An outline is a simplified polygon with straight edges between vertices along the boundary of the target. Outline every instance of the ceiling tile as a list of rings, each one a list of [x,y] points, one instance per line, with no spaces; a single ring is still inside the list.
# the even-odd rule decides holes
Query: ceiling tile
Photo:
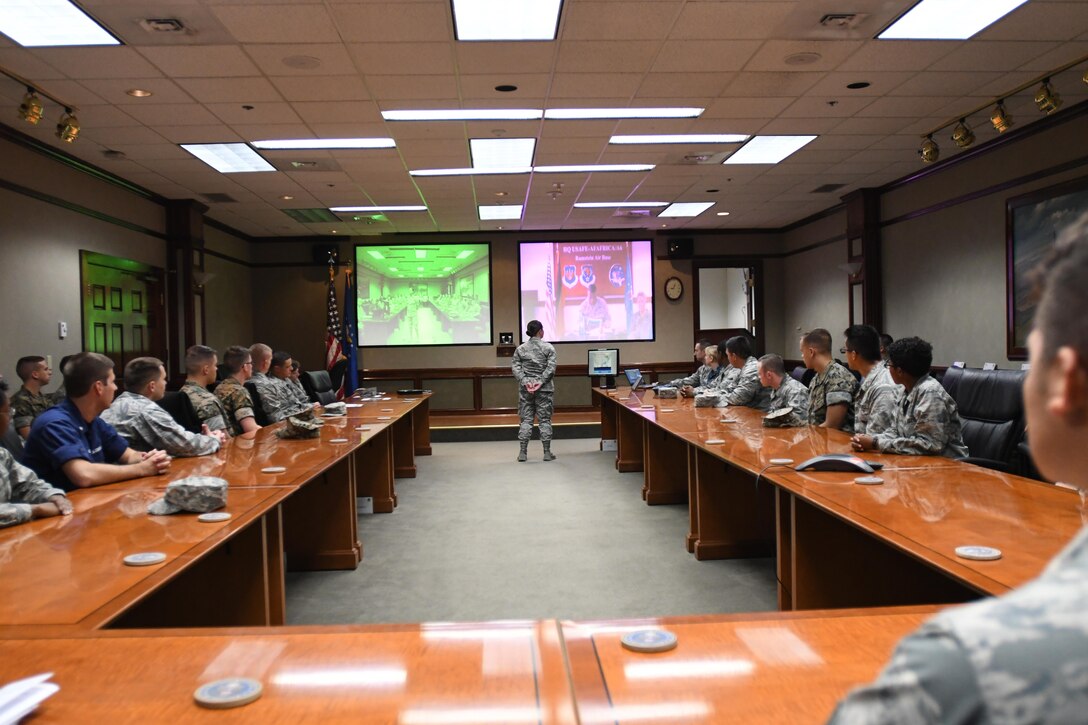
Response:
[[[370,100],[370,95],[363,80],[357,76],[319,76],[315,77],[282,77],[272,78],[271,81],[285,100],[292,102],[321,101],[341,101]]]
[[[774,118],[780,114],[793,103],[794,99],[787,97],[778,98],[758,97],[751,98],[727,98],[717,100],[707,107],[700,120],[715,118]]]
[[[207,125],[217,123],[217,118],[203,106],[192,104],[142,104],[125,107],[126,112],[144,124],[154,126],[167,125]]]
[[[183,103],[193,103],[193,98],[174,82],[162,77],[156,78],[108,79],[92,79],[81,81],[82,85],[101,97],[104,102],[122,106],[137,105]],[[139,98],[128,95],[127,90],[140,89],[152,92],[152,96]]]
[[[453,26],[449,2],[441,0],[425,2],[372,2],[364,4],[338,5],[331,9],[342,39],[346,42],[380,42],[394,38],[404,41],[445,41],[453,38]]]
[[[855,115],[875,101],[872,97],[856,97],[828,98],[812,96],[807,96],[798,99],[779,114],[780,118],[798,117],[802,118],[815,117],[846,117]]]
[[[702,71],[717,72],[741,70],[762,44],[758,41],[729,41],[695,40],[689,41],[669,40],[663,43],[652,68],[654,73],[671,72],[698,72]]]
[[[836,70],[843,71],[877,72],[882,71],[919,71],[928,68],[941,58],[963,46],[963,42],[953,41],[918,41],[892,40],[886,41],[872,40],[867,42],[858,50],[840,64]]]
[[[758,52],[754,54],[745,67],[746,71],[791,71],[798,67],[790,63],[789,58],[801,54],[807,54],[819,56],[814,62],[804,64],[800,67],[810,71],[833,70],[848,57],[855,52],[864,44],[860,41],[814,41],[792,40],[769,40],[760,47]]]
[[[281,101],[282,99],[275,87],[264,77],[206,78],[178,79],[178,83],[194,98],[201,103],[232,103],[236,104],[260,102]]]
[[[64,47],[40,48],[33,51],[35,55],[57,68],[62,69],[69,78],[80,79],[111,78],[149,78],[162,76],[159,70],[142,57],[132,48],[121,46],[113,47]]]
[[[554,76],[551,88],[551,96],[559,98],[592,98],[633,96],[641,83],[643,75],[633,73],[558,73]]]
[[[450,74],[454,72],[453,58],[450,43],[438,43],[402,42],[404,43],[380,43],[350,44],[348,48],[360,72],[374,75],[393,74],[430,75]],[[493,71],[495,67],[489,67],[485,71]],[[470,72],[485,72],[478,69]],[[527,71],[532,69],[520,68]]]
[[[685,4],[682,12],[671,33],[671,37],[682,39],[761,39],[774,36],[777,28],[797,6],[798,2],[776,2],[762,0],[758,2],[689,2]]]
[[[281,102],[251,103],[242,105],[235,103],[215,103],[207,104],[206,108],[227,124],[298,124],[302,121],[293,109],[292,104]]]
[[[143,47],[138,49],[139,53],[169,77],[180,78],[239,76],[251,76],[260,75],[258,70],[239,46],[187,46],[185,47]]]
[[[373,97],[378,100],[431,99],[454,102],[446,105],[455,105],[459,96],[457,80],[453,75],[408,76],[402,75],[366,75],[365,81]]]
[[[948,54],[932,65],[931,70],[958,71],[1013,71],[1055,47],[1053,43],[1039,42],[993,41],[985,42],[980,41],[964,45]]]
[[[1027,2],[979,33],[974,39],[979,41],[1002,40],[1070,40],[1088,31],[1088,14],[1082,2]]]
[[[251,44],[245,46],[245,51],[260,70],[270,77],[293,76],[312,78],[337,75],[356,75],[358,71],[348,50],[343,44]]]
[[[321,5],[295,3],[274,5],[258,4],[219,6],[213,8],[214,14],[240,43],[287,43],[291,42],[312,43],[336,42],[340,40],[338,33],[325,8]]]
[[[864,117],[890,117],[911,118],[920,115],[932,113],[946,103],[948,99],[940,97],[890,97],[873,99],[867,106],[858,111],[857,115]]]
[[[660,39],[666,37],[683,3],[676,0],[658,0],[651,2],[627,0],[620,7],[610,2],[573,2],[564,6],[561,36],[564,40],[589,40],[598,41]]]
[[[637,90],[636,97],[641,98],[711,98],[718,97],[725,86],[736,78],[736,73],[649,73],[642,77],[642,81]]]
[[[28,79],[34,79],[38,81],[43,81],[51,79],[60,79],[65,77],[65,73],[55,68],[43,59],[36,56],[29,50],[19,47],[17,48],[0,48],[0,66]]]
[[[346,102],[310,103],[301,103],[291,104],[299,116],[308,123],[376,123],[382,120],[376,103],[363,101],[344,101]]]
[[[556,69],[561,73],[628,72],[644,72],[648,69],[661,44],[657,41],[562,41],[560,45]]]
[[[236,142],[244,140],[235,132],[224,124],[214,124],[212,125],[186,126],[158,126],[156,130],[169,141],[175,143],[219,143]]]
[[[506,74],[496,71],[490,74],[470,75],[460,74],[459,79],[462,98],[468,103],[476,99],[486,99],[505,104],[512,101],[519,102],[522,98],[531,97],[543,98],[547,93],[551,78],[550,74]],[[500,85],[514,85],[518,90],[511,92],[499,92],[494,89]]]
[[[503,68],[513,68],[518,73],[549,73],[553,70],[558,42],[474,42],[472,43],[454,43],[458,70],[462,74],[492,74]]]

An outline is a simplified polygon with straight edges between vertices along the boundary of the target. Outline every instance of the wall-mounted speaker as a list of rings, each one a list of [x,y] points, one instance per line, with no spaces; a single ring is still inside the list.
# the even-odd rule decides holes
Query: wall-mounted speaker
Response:
[[[677,259],[686,259],[693,257],[694,240],[691,238],[669,238],[667,244],[667,257]]]
[[[328,265],[331,256],[333,264],[339,264],[339,248],[337,245],[325,244],[315,244],[311,246],[312,254],[312,259],[315,264]]]

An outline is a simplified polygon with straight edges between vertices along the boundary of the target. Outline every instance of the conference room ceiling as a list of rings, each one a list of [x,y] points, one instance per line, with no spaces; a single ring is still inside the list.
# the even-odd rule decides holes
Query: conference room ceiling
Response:
[[[0,98],[11,110],[6,124],[170,199],[192,198],[208,203],[210,217],[254,236],[558,229],[715,229],[780,227],[832,206],[848,191],[883,184],[923,168],[918,153],[921,135],[1066,62],[1088,55],[1088,11],[1083,0],[1032,0],[967,41],[874,41],[882,29],[913,5],[913,0],[704,1],[688,0],[564,0],[557,40],[549,42],[456,42],[449,0],[342,1],[334,0],[81,0],[82,7],[124,42],[122,46],[23,48],[0,35],[0,65],[77,108],[82,131],[75,144],[63,144],[52,132],[62,109],[47,101],[43,123],[31,127],[15,115],[25,87],[4,78]],[[405,109],[627,107],[705,107],[699,118],[677,119],[384,122],[381,111]],[[469,138],[537,138],[534,165],[655,164],[653,171],[413,177],[408,170],[471,166]],[[177,144],[362,136],[392,137],[397,147],[371,150],[261,151],[276,172],[220,174]],[[609,145],[612,134],[813,134],[819,137],[777,165],[721,164],[740,144]],[[574,202],[714,202],[713,207],[694,218],[657,218],[661,209],[574,209]],[[427,211],[340,215],[341,221],[302,222],[282,210],[425,204]],[[1088,98],[1083,65],[1052,78],[1067,108]],[[1005,102],[1018,127],[1042,118],[1028,89]],[[522,219],[479,221],[477,205],[524,204]],[[181,19],[189,33],[151,33],[138,21],[164,17]],[[981,143],[996,137],[987,109],[967,119]],[[844,12],[858,14],[854,27],[822,26],[821,17]],[[955,155],[951,124],[935,136],[943,159]],[[152,92],[149,98],[126,95],[134,87]],[[512,93],[494,90],[503,84],[518,86]]]

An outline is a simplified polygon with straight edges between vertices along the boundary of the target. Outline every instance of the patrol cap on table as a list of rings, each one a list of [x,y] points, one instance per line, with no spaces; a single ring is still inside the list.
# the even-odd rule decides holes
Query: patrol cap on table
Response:
[[[310,439],[319,437],[322,424],[318,421],[313,419],[312,416],[308,420],[298,416],[292,416],[286,419],[284,427],[276,431],[275,434],[278,438],[285,439]]]
[[[206,513],[226,506],[228,482],[222,478],[206,476],[192,476],[169,483],[164,496],[148,505],[148,513],[154,515],[168,515],[180,512]]]

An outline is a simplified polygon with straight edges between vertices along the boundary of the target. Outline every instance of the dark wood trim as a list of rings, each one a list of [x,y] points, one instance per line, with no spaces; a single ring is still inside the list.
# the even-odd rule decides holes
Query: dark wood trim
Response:
[[[107,223],[162,240],[167,238],[166,234],[142,226],[65,200],[55,196],[34,190],[7,180],[0,179],[0,187],[18,194],[31,198]]]
[[[776,230],[780,233],[786,233],[805,226],[821,219],[831,216],[844,210],[845,206],[842,202],[840,202],[819,212],[817,212],[797,221],[791,223]]]
[[[882,228],[907,221],[997,193],[1015,188],[1026,184],[1081,167],[1088,164],[1088,155],[1024,175],[996,184],[901,215],[881,222]]]
[[[881,260],[882,254],[880,215],[880,193],[877,189],[865,188],[851,192],[843,198],[847,208],[847,258],[850,262],[860,264],[859,271],[848,279],[847,290],[851,324],[858,322],[872,326],[879,330],[883,328],[883,280]],[[862,307],[860,311],[854,309],[854,285],[861,285]],[[857,256],[852,256],[855,239],[859,242],[860,252]]]
[[[31,151],[47,157],[72,169],[123,189],[133,194],[160,204],[165,204],[165,198],[143,187],[128,181],[108,171],[76,157],[60,149],[50,146],[3,123],[0,123],[0,138]]]
[[[882,195],[888,192],[957,166],[1039,133],[1045,132],[1057,126],[1079,118],[1088,112],[1088,101],[1083,101],[1056,114],[1041,118],[1027,125],[1011,130],[975,147],[923,168],[879,187],[879,191]]]
[[[256,242],[258,238],[252,236],[246,233],[236,229],[222,222],[209,217],[205,216],[204,221],[205,226],[213,228],[236,237],[244,241],[251,243]]]
[[[763,354],[766,344],[765,329],[766,325],[764,303],[765,278],[762,258],[757,257],[742,257],[727,263],[716,263],[700,258],[693,258],[692,275],[693,341],[707,336],[708,332],[705,328],[700,329],[698,325],[699,311],[698,307],[699,291],[699,270],[706,268],[750,268],[754,271],[752,284],[754,289],[753,299],[754,307],[753,313],[756,321],[756,334],[753,340],[753,350],[757,356]],[[724,361],[724,351],[718,351],[723,361]]]
[[[215,251],[206,247],[204,250],[204,254],[237,264],[249,268],[253,268],[257,265],[248,261]]]

